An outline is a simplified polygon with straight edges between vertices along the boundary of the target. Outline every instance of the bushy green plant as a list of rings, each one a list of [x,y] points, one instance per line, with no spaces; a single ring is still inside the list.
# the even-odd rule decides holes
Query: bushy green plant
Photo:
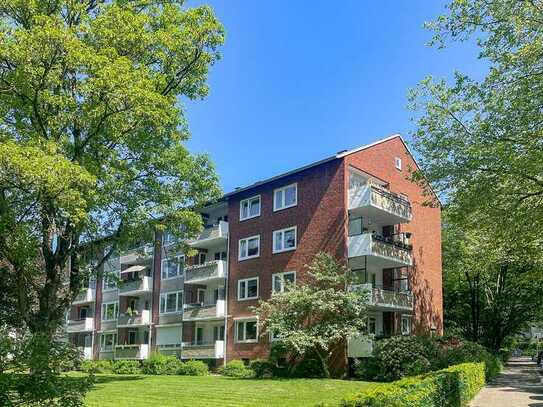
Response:
[[[440,353],[441,363],[444,367],[469,362],[483,362],[485,365],[485,376],[487,381],[489,381],[497,375],[501,370],[502,366],[500,360],[494,355],[489,352],[486,348],[479,344],[467,341],[464,341],[454,345],[445,345]]]
[[[424,375],[406,378],[390,383],[384,383],[369,387],[362,392],[346,398],[340,402],[340,406],[345,407],[452,407],[467,406],[469,402],[485,384],[484,363],[467,363],[449,367],[439,371]]]
[[[319,378],[326,377],[321,363],[318,359],[317,355],[313,353],[309,353],[299,357],[294,361],[295,365],[290,372],[290,377],[301,378]]]
[[[83,360],[80,366],[80,370],[86,373],[94,374],[97,373],[108,373],[112,372],[112,362],[109,360]]]
[[[246,378],[254,376],[254,372],[249,368],[240,360],[232,360],[225,365],[219,368],[219,373],[224,376],[240,378]]]
[[[198,360],[189,360],[179,365],[176,373],[179,375],[196,376],[203,376],[208,375],[209,371],[209,367],[205,362]]]
[[[251,361],[249,367],[254,373],[256,378],[270,378],[274,376],[275,365],[271,361],[262,359],[256,359]]]
[[[135,360],[117,360],[112,363],[112,369],[113,373],[117,374],[121,374],[128,375],[137,374],[141,373],[140,362]]]
[[[150,375],[172,375],[176,374],[182,362],[172,355],[168,356],[157,352],[153,352],[149,358],[143,361],[142,368],[142,373]]]

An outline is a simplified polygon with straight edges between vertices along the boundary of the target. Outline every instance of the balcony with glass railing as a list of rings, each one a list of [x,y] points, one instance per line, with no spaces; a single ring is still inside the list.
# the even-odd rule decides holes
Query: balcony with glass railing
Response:
[[[118,290],[119,296],[140,295],[152,292],[153,285],[152,276],[136,276],[128,279],[121,279],[119,283]]]
[[[151,320],[150,315],[150,310],[134,310],[136,311],[131,311],[123,313],[119,315],[117,323],[117,327],[121,328],[124,327],[138,326],[149,325]]]
[[[366,185],[354,187],[349,190],[349,203],[348,207],[351,214],[358,216],[363,216],[373,218],[377,223],[386,224],[392,224],[407,223],[411,221],[412,217],[412,210],[410,202],[405,198],[389,191],[380,186],[368,182]]]
[[[185,284],[205,284],[214,280],[227,278],[226,277],[227,264],[225,260],[216,260],[197,265],[186,266],[184,272],[184,280]]]
[[[94,330],[94,317],[87,317],[83,318],[74,320],[67,320],[66,331],[68,333],[86,332]]]
[[[218,300],[213,303],[204,303],[188,304],[184,304],[183,320],[186,321],[209,320],[224,318],[225,312],[225,300]]]
[[[410,244],[406,243],[407,239],[400,236],[387,238],[378,235],[374,233],[367,232],[348,237],[348,255],[350,263],[354,259],[359,259],[367,256],[372,265],[382,268],[392,268],[410,266],[413,264],[412,255],[412,248]],[[355,260],[356,261],[361,263],[361,261]]]
[[[226,244],[228,236],[229,227],[228,226],[228,222],[223,221],[219,221],[217,224],[209,225],[205,227],[196,239],[188,241],[189,245],[195,248],[208,249],[206,248],[214,247],[221,244]]]

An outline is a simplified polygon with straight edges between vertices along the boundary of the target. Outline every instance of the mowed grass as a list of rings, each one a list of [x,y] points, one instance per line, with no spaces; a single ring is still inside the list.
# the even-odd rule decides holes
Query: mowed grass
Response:
[[[149,376],[143,375],[131,376],[109,375],[96,375],[96,384],[86,397],[86,405],[90,407],[155,406],[165,407],[172,406],[206,407],[219,406],[261,406],[270,407],[311,406],[321,402],[336,402],[346,395],[356,392],[371,384],[366,382],[322,379],[236,379],[219,376],[192,377],[188,376]]]

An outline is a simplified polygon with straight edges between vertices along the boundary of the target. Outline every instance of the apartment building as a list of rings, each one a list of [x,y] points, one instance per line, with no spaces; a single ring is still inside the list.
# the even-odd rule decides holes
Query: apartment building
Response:
[[[416,168],[416,163],[398,134],[369,145],[335,154],[323,160],[225,194],[220,201],[200,210],[206,226],[198,238],[188,243],[197,251],[197,256],[187,257],[177,251],[171,235],[157,236],[154,245],[143,245],[113,258],[104,266],[105,272],[118,274],[121,284],[106,280],[93,282],[77,297],[68,316],[67,329],[69,340],[83,349],[85,357],[99,359],[146,359],[152,351],[174,354],[183,359],[204,359],[214,366],[229,360],[266,357],[274,338],[258,333],[258,320],[250,308],[284,288],[285,281],[302,282],[306,276],[305,267],[320,250],[331,253],[355,272],[356,280],[351,289],[369,289],[371,293],[367,333],[349,341],[348,357],[370,356],[374,336],[406,335],[427,332],[442,333],[442,309],[440,207],[422,205],[427,199],[419,186],[408,180],[409,168]]]

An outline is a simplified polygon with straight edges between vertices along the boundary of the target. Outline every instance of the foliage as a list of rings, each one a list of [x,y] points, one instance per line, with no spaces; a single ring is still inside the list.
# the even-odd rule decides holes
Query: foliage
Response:
[[[121,375],[133,375],[142,373],[141,370],[140,362],[136,360],[123,360],[121,359],[113,361],[112,365],[112,369],[113,373]]]
[[[275,365],[268,360],[260,359],[255,359],[250,362],[249,367],[254,373],[255,378],[269,378],[273,377],[274,373]]]
[[[232,360],[219,368],[218,372],[222,375],[230,377],[239,378],[248,378],[254,376],[255,373],[249,368],[245,365],[243,361],[239,360]]]
[[[342,400],[340,405],[346,407],[450,407],[467,406],[469,402],[485,384],[484,373],[484,367],[482,363],[467,363],[457,365],[435,372],[420,376],[407,378],[391,383],[386,383],[371,387],[357,394]]]
[[[81,362],[80,370],[83,372],[92,374],[101,373],[112,373],[112,361],[108,360],[85,360]]]
[[[174,356],[167,356],[162,354],[158,352],[153,352],[148,359],[145,359],[142,364],[142,371],[144,374],[155,375],[171,375],[176,374],[181,365],[181,361]]]
[[[319,358],[325,377],[331,377],[328,363],[334,349],[346,341],[348,337],[360,332],[365,325],[365,305],[367,301],[367,293],[350,291],[347,289],[351,276],[347,269],[336,260],[332,255],[322,252],[317,254],[311,263],[307,266],[308,278],[296,284],[289,284],[284,292],[274,294],[268,301],[260,301],[258,306],[255,310],[259,318],[260,330],[262,335],[268,335],[273,332],[280,336],[282,342],[299,354],[303,355],[308,352],[313,352]]]
[[[208,365],[204,362],[199,360],[188,360],[188,361],[181,363],[178,367],[176,374],[180,375],[193,376],[205,376],[209,374],[209,369]]]

